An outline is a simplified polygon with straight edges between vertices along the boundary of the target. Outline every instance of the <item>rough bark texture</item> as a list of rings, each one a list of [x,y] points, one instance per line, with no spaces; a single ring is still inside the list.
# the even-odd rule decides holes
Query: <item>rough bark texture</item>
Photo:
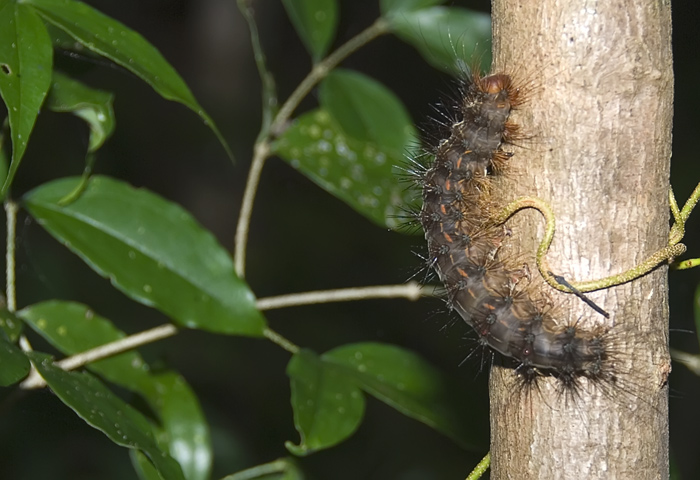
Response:
[[[557,216],[557,231],[548,258],[553,270],[571,280],[586,280],[607,276],[630,268],[666,244],[668,235],[668,200],[673,89],[670,0],[493,0],[494,68],[536,85],[529,104],[515,114],[515,120],[533,137],[514,149],[514,173],[504,181],[501,197],[512,199],[519,195],[533,195],[548,200]],[[494,365],[491,374],[492,478],[497,479],[591,479],[604,478],[655,479],[668,477],[667,374],[671,371],[667,343],[667,269],[664,265],[642,279],[588,295],[612,315],[608,321],[571,295],[552,293],[553,302],[568,321],[624,326],[619,359],[619,385],[596,389],[586,384],[574,396],[557,394],[556,379],[544,379],[524,395],[512,370]],[[519,213],[508,223],[513,231],[513,248],[530,257],[543,233],[543,220],[536,211]]]

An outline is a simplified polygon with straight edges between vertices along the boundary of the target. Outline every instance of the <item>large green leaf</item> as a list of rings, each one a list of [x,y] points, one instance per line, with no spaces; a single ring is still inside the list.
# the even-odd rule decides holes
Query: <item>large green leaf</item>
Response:
[[[396,346],[377,343],[360,343],[341,346],[319,356],[305,349],[294,355],[286,370],[291,379],[294,423],[302,438],[298,446],[287,442],[287,448],[296,455],[303,455],[335,445],[350,436],[361,422],[364,409],[364,398],[359,390],[363,390],[408,416],[420,421],[450,437],[467,449],[482,450],[488,438],[487,423],[474,417],[470,409],[471,399],[458,389],[452,387],[450,379],[416,354]]]
[[[33,9],[14,0],[2,0],[0,4],[0,94],[7,107],[13,148],[10,167],[0,193],[0,198],[6,195],[26,149],[28,141],[51,81],[52,59],[52,44],[42,20],[36,14]]]
[[[91,88],[78,81],[67,76],[57,71],[54,71],[50,90],[46,105],[50,110],[58,112],[69,112],[83,119],[88,125],[90,129],[88,152],[93,152],[100,148],[106,140],[110,137],[114,130],[115,120],[112,104],[113,100],[113,94],[103,91]]]
[[[393,151],[397,154],[403,154],[416,143],[417,135],[410,116],[401,101],[387,88],[375,80],[359,72],[341,69],[336,69],[325,78],[320,87],[320,104],[338,123],[347,135],[356,139],[373,143],[383,150]]]
[[[15,345],[4,338],[0,334],[0,386],[7,386],[16,383],[27,375],[30,369],[30,365],[29,360],[23,352]]]
[[[142,395],[160,420],[162,428],[157,430],[162,444],[167,445],[171,454],[180,464],[187,480],[203,480],[208,478],[211,467],[212,453],[207,423],[195,395],[182,377],[173,372],[151,374],[148,366],[138,352],[132,350],[115,356],[88,364],[87,368],[112,382]],[[19,316],[50,343],[64,354],[71,355],[113,342],[125,337],[124,333],[105,318],[98,315],[84,305],[72,302],[48,301],[26,307],[18,312]],[[138,463],[147,473],[152,467],[147,463]]]
[[[296,30],[315,62],[321,59],[328,50],[334,38],[338,22],[338,0],[283,0],[282,2]]]
[[[34,7],[44,19],[67,33],[87,48],[105,57],[127,69],[142,79],[164,98],[181,103],[197,113],[212,130],[231,157],[230,149],[210,117],[198,103],[185,83],[175,70],[164,58],[159,51],[139,34],[117,21],[81,2],[73,0],[23,0]]]
[[[24,203],[30,214],[56,238],[77,254],[96,271],[111,280],[114,285],[133,299],[161,310],[183,326],[208,330],[220,333],[262,336],[266,322],[255,306],[255,298],[247,285],[236,276],[231,258],[210,232],[206,231],[181,207],[143,189],[136,189],[122,182],[106,177],[95,176],[91,179],[82,195],[75,201],[67,205],[59,204],[59,200],[74,189],[80,179],[74,178],[60,179],[43,185],[25,195]]]
[[[480,62],[482,70],[487,70],[491,62],[490,48],[491,28],[490,15],[457,7],[437,7],[402,12],[388,17],[391,29],[398,37],[415,47],[427,61],[436,67],[462,77],[470,66]]]
[[[137,449],[145,453],[165,480],[185,480],[177,462],[167,454],[159,449],[152,433],[153,426],[144,416],[111,392],[95,377],[88,373],[67,372],[55,366],[50,356],[36,352],[30,352],[30,357],[34,365],[55,394],[90,425],[106,434],[114,443],[128,448]]]
[[[371,142],[357,140],[347,135],[327,111],[320,109],[303,115],[294,122],[274,145],[274,149],[277,154],[325,190],[337,197],[380,226],[393,228],[401,225],[404,208],[415,201],[415,194],[397,181],[394,170],[395,166],[405,162],[402,151],[384,150]]]
[[[341,367],[347,374],[351,374],[362,389],[406,415],[420,421],[449,436],[465,447],[472,448],[480,448],[487,437],[482,422],[472,420],[473,416],[468,415],[468,399],[458,397],[455,389],[449,388],[449,380],[441,372],[414,353],[396,346],[377,343],[360,343],[341,346],[324,354],[321,359],[324,363]]]
[[[331,364],[325,363],[313,352],[306,350],[301,350],[293,356],[288,365],[287,372],[291,380],[292,403],[295,426],[301,437],[300,445],[295,445],[290,442],[286,443],[287,448],[296,455],[305,455],[334,445],[344,440],[354,432],[361,422],[364,412],[364,399],[352,376]]]

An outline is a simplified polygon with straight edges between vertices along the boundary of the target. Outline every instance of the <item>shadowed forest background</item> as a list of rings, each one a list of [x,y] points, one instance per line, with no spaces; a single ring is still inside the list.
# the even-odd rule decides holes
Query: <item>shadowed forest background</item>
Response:
[[[89,85],[115,93],[116,132],[97,156],[95,171],[147,188],[184,206],[231,251],[237,217],[254,142],[260,126],[260,82],[252,56],[248,30],[233,0],[165,0],[139,1],[91,0],[90,4],[137,31],[157,47],[189,85],[200,104],[211,115],[233,150],[237,163],[232,167],[217,139],[198,117],[181,105],[163,100],[147,85],[122,69],[85,59],[56,56],[56,63]],[[447,314],[440,300],[424,299],[416,302],[394,299],[291,308],[264,313],[273,327],[285,336],[319,352],[354,341],[382,341],[415,350],[473,391],[475,427],[484,431],[484,452],[468,454],[446,437],[375,400],[368,400],[365,421],[347,442],[298,461],[310,478],[361,479],[399,478],[405,480],[465,477],[488,448],[488,365],[477,354],[460,366],[474,346],[467,327]],[[380,229],[277,158],[266,164],[252,217],[246,280],[258,297],[322,289],[403,283],[418,270],[424,246],[422,236],[410,236]],[[212,430],[214,449],[214,478],[286,455],[284,441],[299,438],[292,422],[286,352],[266,341],[183,330],[177,336],[140,349],[150,363],[172,366],[186,378],[199,397]],[[126,451],[86,424],[47,391],[31,391],[15,405],[0,402],[0,477],[16,479],[136,479]],[[22,214],[18,226],[18,307],[51,297],[86,302],[131,334],[166,322],[165,315],[129,300]],[[698,56],[700,5],[688,0],[674,2],[675,122],[671,181],[679,201],[683,203],[700,177],[700,154],[696,145],[700,120],[700,63]],[[434,112],[430,106],[453,90],[451,78],[427,65],[412,47],[387,34],[351,55],[341,66],[367,73],[397,93],[418,125]],[[82,173],[88,130],[76,117],[45,112],[40,117],[12,191],[15,197],[50,179]],[[286,98],[310,69],[310,60],[279,1],[255,0],[254,7],[269,67],[275,75],[280,98]],[[700,379],[675,362],[671,379],[671,454],[683,478],[699,478],[698,446]],[[693,315],[694,295],[700,270],[671,272],[671,347],[692,353],[699,351]],[[336,47],[375,21],[379,13],[376,0],[346,1],[342,3]],[[700,211],[691,217],[685,242],[692,257],[700,256]],[[457,5],[488,12],[489,1],[454,1]],[[314,93],[303,102],[298,114],[315,106]]]

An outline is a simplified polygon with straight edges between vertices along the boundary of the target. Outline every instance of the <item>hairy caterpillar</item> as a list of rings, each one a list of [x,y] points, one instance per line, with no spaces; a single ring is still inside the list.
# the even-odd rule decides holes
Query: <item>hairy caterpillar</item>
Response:
[[[510,235],[508,230],[492,220],[498,207],[491,195],[492,179],[507,172],[512,155],[501,148],[520,137],[519,126],[509,120],[511,111],[524,104],[528,85],[519,85],[507,74],[497,73],[482,77],[478,73],[466,78],[461,89],[461,99],[445,117],[451,119],[446,136],[432,146],[433,161],[421,173],[423,207],[417,216],[424,230],[428,246],[428,265],[437,272],[447,291],[447,304],[477,333],[480,344],[516,362],[516,370],[525,382],[531,382],[541,375],[556,376],[564,387],[575,387],[582,377],[594,380],[614,381],[611,365],[616,353],[612,336],[605,326],[584,328],[577,323],[558,317],[545,294],[532,287],[527,268],[501,257],[500,248]]]

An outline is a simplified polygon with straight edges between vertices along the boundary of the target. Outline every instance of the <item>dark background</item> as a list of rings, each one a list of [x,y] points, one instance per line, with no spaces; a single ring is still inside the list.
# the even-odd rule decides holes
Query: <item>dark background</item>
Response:
[[[57,63],[91,85],[115,92],[116,134],[99,153],[96,171],[148,188],[183,205],[230,250],[253,145],[260,123],[260,88],[245,25],[232,0],[154,0],[148,1],[94,0],[89,3],[146,36],[177,69],[228,140],[238,161],[232,166],[213,134],[185,107],[162,99],[148,86],[127,72],[83,59],[57,58]],[[420,261],[413,253],[423,251],[422,237],[410,237],[378,228],[276,158],[266,163],[254,210],[249,243],[247,280],[258,297],[311,290],[403,282],[419,269]],[[286,455],[284,440],[299,441],[293,425],[285,367],[290,355],[267,341],[183,331],[175,337],[142,349],[147,359],[156,365],[172,366],[185,376],[199,396],[212,429],[215,451],[214,478]],[[266,315],[272,327],[298,344],[320,352],[353,341],[383,341],[416,350],[472,390],[477,404],[472,416],[481,424],[488,418],[487,376],[478,359],[458,365],[472,350],[461,322],[450,322],[440,301],[377,300],[270,311]],[[16,402],[0,401],[0,477],[11,479],[135,479],[126,450],[112,444],[103,434],[87,426],[49,392],[31,392]],[[298,461],[311,479],[425,479],[464,478],[484,452],[466,453],[442,435],[370,398],[364,423],[350,441]],[[53,240],[36,224],[22,215],[18,230],[18,306],[55,297],[87,303],[130,334],[168,321],[158,312],[131,302]],[[700,67],[697,57],[699,6],[688,0],[673,2],[676,94],[672,180],[679,201],[684,201],[700,177],[696,144],[698,126]],[[411,47],[387,35],[352,55],[342,66],[360,70],[389,86],[405,103],[418,124],[432,112],[429,106],[452,89],[449,77],[429,67]],[[15,197],[49,179],[81,173],[88,136],[84,123],[68,114],[42,113],[12,191]],[[310,60],[278,0],[255,0],[256,12],[268,63],[276,77],[280,97],[283,101],[310,69]],[[700,475],[698,399],[700,380],[676,363],[671,378],[671,440],[674,459],[686,479]],[[671,273],[671,346],[696,354],[699,347],[693,323],[693,292],[700,279],[698,271]],[[342,1],[336,47],[372,23],[379,13],[376,0]],[[689,256],[700,257],[699,211],[688,226]],[[453,3],[488,12],[489,1]],[[297,112],[316,106],[313,93]],[[36,348],[49,348],[32,336]]]

